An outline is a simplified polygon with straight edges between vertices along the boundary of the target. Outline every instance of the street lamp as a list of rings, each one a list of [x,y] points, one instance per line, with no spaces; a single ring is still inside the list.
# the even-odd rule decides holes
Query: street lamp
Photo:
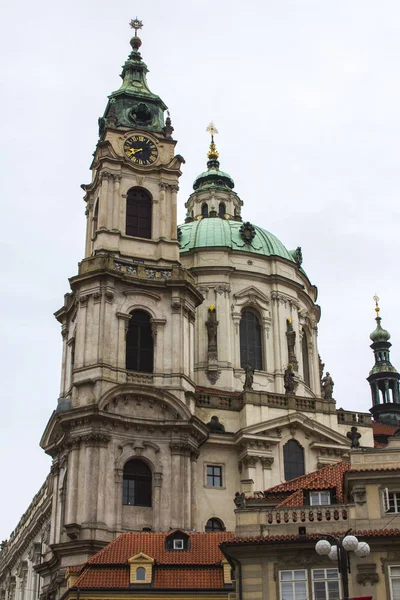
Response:
[[[365,542],[359,542],[355,536],[349,534],[349,530],[344,536],[336,537],[329,534],[317,534],[329,539],[333,542],[332,546],[328,539],[322,539],[317,542],[315,548],[316,552],[321,556],[328,556],[332,561],[337,560],[338,564],[338,570],[341,576],[343,586],[344,600],[351,600],[349,597],[349,590],[348,575],[350,572],[350,561],[349,552],[353,551],[356,556],[361,557],[365,557],[369,555],[370,551],[369,545]]]

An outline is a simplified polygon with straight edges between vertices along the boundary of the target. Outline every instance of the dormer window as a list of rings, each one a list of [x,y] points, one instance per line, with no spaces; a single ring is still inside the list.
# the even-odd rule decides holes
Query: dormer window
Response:
[[[181,530],[175,530],[168,535],[165,540],[165,549],[168,551],[172,551],[177,550],[182,551],[186,551],[190,549],[190,538],[188,534]]]
[[[311,506],[317,506],[330,505],[331,503],[331,495],[330,491],[326,490],[322,490],[320,491],[310,491],[309,495],[310,503]]]

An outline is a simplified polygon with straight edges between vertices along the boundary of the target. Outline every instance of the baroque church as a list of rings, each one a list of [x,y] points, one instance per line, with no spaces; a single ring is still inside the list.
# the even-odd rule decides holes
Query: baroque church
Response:
[[[184,159],[175,153],[174,131],[163,100],[149,90],[137,32],[142,26],[136,18],[129,56],[122,69],[122,86],[110,95],[104,114],[99,120],[99,137],[91,166],[92,182],[82,185],[86,207],[86,251],[56,317],[62,332],[61,394],[40,443],[53,462],[50,474],[8,540],[2,543],[0,555],[0,600],[58,599],[65,589],[65,569],[82,563],[122,532],[166,532],[177,529],[204,532],[235,530],[234,495],[243,491],[257,492],[343,459],[354,444],[374,447],[374,423],[380,422],[380,434],[400,423],[399,375],[390,363],[388,333],[382,328],[378,307],[376,329],[371,337],[376,363],[368,379],[372,390],[374,422],[370,414],[337,409],[333,394],[333,381],[319,358],[317,331],[320,314],[316,289],[303,268],[301,249],[289,250],[273,235],[254,223],[245,212],[231,175],[221,170],[215,141],[216,127],[211,123],[207,167],[194,181],[184,224],[177,224],[178,184]]]

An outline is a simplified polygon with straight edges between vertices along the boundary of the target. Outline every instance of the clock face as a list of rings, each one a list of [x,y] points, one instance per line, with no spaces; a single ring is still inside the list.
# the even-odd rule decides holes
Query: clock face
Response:
[[[157,160],[158,154],[157,148],[153,141],[145,136],[141,135],[133,135],[124,141],[124,154],[129,160],[135,164],[144,166],[153,164]]]

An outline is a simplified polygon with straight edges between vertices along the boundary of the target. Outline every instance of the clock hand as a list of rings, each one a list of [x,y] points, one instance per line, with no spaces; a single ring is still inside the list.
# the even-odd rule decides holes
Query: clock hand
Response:
[[[142,151],[144,149],[142,148],[130,148],[129,151],[131,155],[133,155],[137,153]]]

